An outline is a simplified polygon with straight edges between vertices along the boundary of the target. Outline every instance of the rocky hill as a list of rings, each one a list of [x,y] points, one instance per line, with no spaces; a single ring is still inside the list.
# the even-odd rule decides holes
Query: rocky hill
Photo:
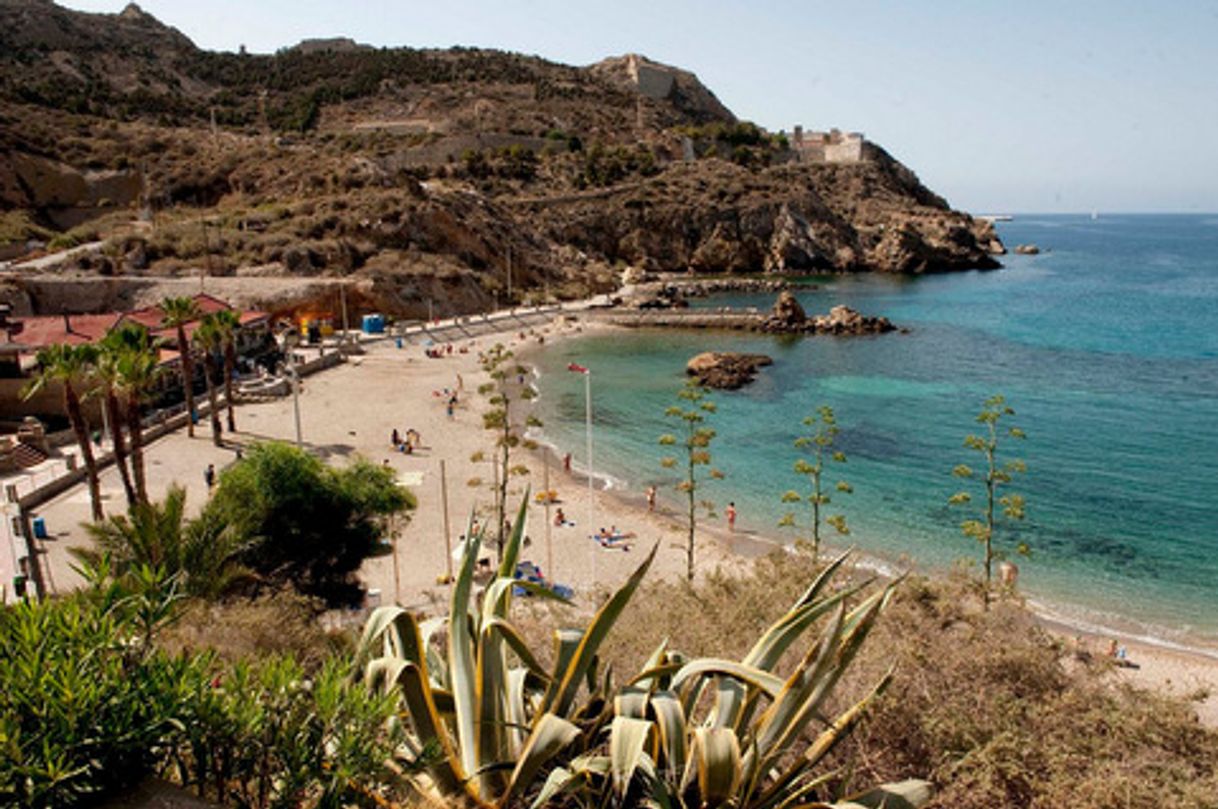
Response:
[[[990,254],[1002,250],[989,225],[957,212],[879,147],[868,143],[864,159],[843,163],[805,162],[782,133],[770,133],[737,118],[691,73],[630,54],[582,68],[491,50],[370,49],[343,38],[313,40],[272,55],[206,52],[133,5],[113,16],[63,10],[48,0],[0,0],[0,261],[34,248],[53,249],[96,240],[101,248],[60,268],[76,276],[151,279],[203,273],[253,279],[270,277],[349,278],[365,293],[363,304],[403,314],[419,314],[430,297],[446,311],[467,311],[510,299],[522,300],[543,294],[575,295],[612,286],[622,266],[701,272],[853,271],[926,272],[997,266]],[[7,296],[21,307],[40,308],[31,280],[10,273]]]

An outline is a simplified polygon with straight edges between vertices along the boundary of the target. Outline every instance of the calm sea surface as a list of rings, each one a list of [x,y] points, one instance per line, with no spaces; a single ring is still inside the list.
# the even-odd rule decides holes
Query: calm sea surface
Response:
[[[860,338],[773,338],[724,333],[642,332],[569,341],[538,359],[545,438],[581,458],[583,451],[583,379],[562,369],[572,360],[592,368],[597,468],[634,492],[655,481],[670,500],[673,477],[660,467],[657,437],[668,429],[662,412],[682,384],[684,362],[702,350],[758,351],[776,359],[754,384],[739,392],[716,393],[714,463],[728,474],[707,491],[720,505],[735,500],[743,527],[780,539],[792,536],[776,522],[787,509],[778,496],[801,481],[792,471],[800,419],[823,403],[834,407],[842,430],[838,443],[850,459],[839,475],[854,486],[854,495],[837,495],[831,508],[847,515],[855,545],[876,557],[936,571],[979,551],[957,528],[968,510],[946,505],[958,485],[950,470],[958,463],[975,461],[961,445],[983,400],[993,392],[1005,394],[1028,438],[1007,446],[1029,465],[1013,489],[1027,496],[1027,520],[999,534],[1000,546],[1028,541],[1035,555],[1020,562],[1022,587],[1038,601],[1071,620],[1140,631],[1170,641],[1218,644],[1218,216],[1023,216],[999,226],[1007,246],[1033,241],[1047,251],[1036,257],[1008,256],[1004,270],[915,278],[829,277],[799,296],[808,312],[822,312],[838,302],[889,318],[912,333]],[[719,297],[701,304],[769,307],[773,295]]]

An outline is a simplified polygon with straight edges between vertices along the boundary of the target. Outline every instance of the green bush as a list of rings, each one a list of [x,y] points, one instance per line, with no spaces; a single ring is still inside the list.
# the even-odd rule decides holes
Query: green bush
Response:
[[[330,660],[312,676],[290,657],[277,656],[241,664],[210,681],[197,683],[184,713],[182,739],[172,758],[178,779],[201,796],[225,805],[263,809],[282,806],[346,807],[369,793],[380,793],[389,774],[385,769],[398,741],[397,725],[390,722],[396,711],[396,696],[371,693],[352,676],[351,664]]]
[[[27,602],[0,610],[0,759],[0,804],[28,807],[66,807],[93,800],[140,779],[150,771],[172,738],[192,696],[206,679],[207,657],[168,656],[152,649],[148,641],[164,593],[133,594],[111,589],[95,589],[57,601]]]
[[[415,507],[414,497],[396,483],[393,471],[360,459],[343,469],[329,468],[314,456],[280,442],[254,446],[242,461],[225,471],[200,519],[229,527],[244,547],[237,559],[269,584],[292,584],[305,593],[322,597],[330,604],[358,603],[363,591],[353,575],[364,559],[373,553],[391,515]]]

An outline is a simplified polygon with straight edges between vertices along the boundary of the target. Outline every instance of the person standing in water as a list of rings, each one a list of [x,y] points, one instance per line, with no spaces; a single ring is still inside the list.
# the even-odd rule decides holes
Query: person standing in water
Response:
[[[734,532],[737,513],[734,502],[730,502],[726,510],[726,514],[729,531]]]

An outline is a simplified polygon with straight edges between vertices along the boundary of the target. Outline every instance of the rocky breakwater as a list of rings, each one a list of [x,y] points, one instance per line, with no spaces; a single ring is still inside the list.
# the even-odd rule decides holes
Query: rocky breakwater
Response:
[[[694,357],[687,363],[686,370],[687,375],[692,376],[703,386],[717,389],[730,390],[738,389],[753,381],[759,369],[772,364],[773,360],[768,356],[760,354],[749,354],[729,352],[705,352]]]
[[[834,306],[827,315],[808,317],[802,306],[792,293],[784,291],[779,296],[770,313],[761,320],[757,330],[768,333],[785,334],[815,334],[848,335],[880,334],[897,330],[886,317],[866,316],[844,305]]]

